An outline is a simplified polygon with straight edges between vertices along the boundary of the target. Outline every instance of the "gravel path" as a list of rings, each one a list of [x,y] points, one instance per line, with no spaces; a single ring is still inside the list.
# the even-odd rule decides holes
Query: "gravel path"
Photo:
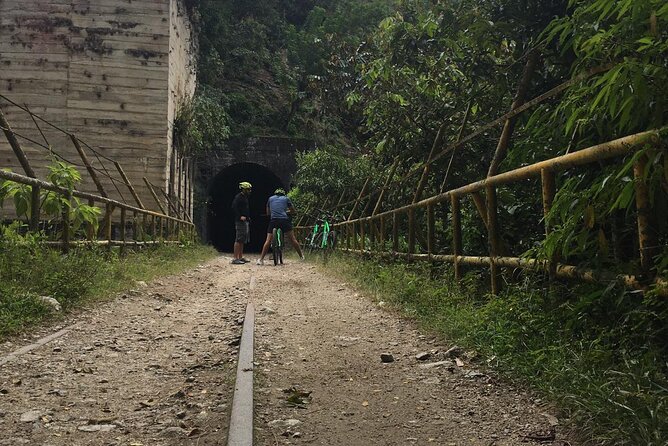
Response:
[[[63,328],[69,329],[62,335],[0,366],[0,445],[204,445],[225,444],[232,394],[238,338],[246,302],[253,300],[256,308],[255,385],[256,421],[256,445],[299,444],[330,445],[500,445],[536,444],[577,445],[561,440],[560,425],[539,400],[496,379],[482,369],[470,353],[418,332],[415,326],[356,292],[351,286],[326,276],[313,264],[288,261],[285,266],[229,265],[229,257],[221,256],[188,272],[143,284],[132,284],[134,290],[71,318],[63,326],[38,329],[33,335],[0,344],[0,358]],[[256,285],[251,292],[249,285],[252,277]]]

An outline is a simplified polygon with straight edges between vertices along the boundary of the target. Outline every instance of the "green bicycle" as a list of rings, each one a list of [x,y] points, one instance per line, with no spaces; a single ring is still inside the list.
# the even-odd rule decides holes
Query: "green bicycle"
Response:
[[[283,245],[284,247],[283,231],[279,228],[274,228],[272,232],[272,240],[271,245],[273,261],[275,266],[279,264],[283,264]]]
[[[321,250],[326,256],[335,249],[337,241],[337,232],[331,228],[329,220],[325,217],[317,218],[311,234],[305,241],[305,245],[310,254],[315,250]]]

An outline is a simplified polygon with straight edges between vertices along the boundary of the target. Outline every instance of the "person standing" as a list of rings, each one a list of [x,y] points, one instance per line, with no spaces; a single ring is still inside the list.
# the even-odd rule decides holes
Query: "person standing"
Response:
[[[248,197],[249,197],[253,186],[248,182],[245,181],[238,184],[240,191],[233,200],[232,204],[232,208],[234,212],[236,236],[234,246],[234,258],[231,263],[234,264],[244,264],[250,261],[243,257],[243,253],[244,245],[250,241],[250,230],[249,226],[250,220],[250,209]]]
[[[295,236],[289,214],[293,214],[295,210],[289,198],[285,196],[286,193],[284,189],[278,188],[268,200],[266,208],[267,214],[270,215],[270,221],[267,232],[267,236],[261,252],[261,256],[257,261],[258,265],[264,265],[264,258],[267,253],[273,238],[273,229],[280,228],[299,255],[303,261],[304,257],[300,246]]]

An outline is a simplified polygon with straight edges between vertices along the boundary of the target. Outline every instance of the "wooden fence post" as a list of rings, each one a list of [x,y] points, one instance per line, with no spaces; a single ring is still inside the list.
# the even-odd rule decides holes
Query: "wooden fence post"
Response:
[[[385,251],[385,239],[386,233],[385,220],[385,216],[381,216],[380,218],[379,227],[379,237],[380,249],[381,251]]]
[[[370,239],[369,248],[372,252],[377,249],[376,248],[375,223],[374,221],[371,217],[369,220],[369,237]]]
[[[137,204],[141,209],[145,209],[145,208],[141,200],[133,186],[121,166],[119,162],[114,161],[114,164],[122,179],[125,184],[129,190],[134,199]]]
[[[87,225],[86,230],[86,235],[88,240],[92,242],[95,237],[95,229],[92,223],[91,223]],[[95,202],[91,197],[88,201],[88,205],[91,207],[95,207]]]
[[[430,261],[434,254],[435,248],[435,226],[434,207],[431,203],[427,207],[427,227],[428,225],[427,234],[427,250]]]
[[[352,220],[355,212],[357,208],[359,202],[364,194],[371,179],[371,177],[367,177],[362,189],[361,189],[357,198],[354,203],[353,207],[349,215],[348,220]]]
[[[462,277],[462,270],[459,258],[462,254],[462,242],[461,219],[460,201],[459,197],[452,193],[451,198],[452,226],[453,232],[453,244],[454,266],[454,272],[456,281],[461,281]]]
[[[105,238],[108,243],[108,250],[111,251],[112,247],[112,215],[114,210],[114,206],[108,202],[106,205],[106,214],[104,222],[104,230]]]
[[[488,241],[490,257],[491,291],[493,295],[498,295],[500,291],[500,280],[496,258],[498,254],[499,240],[497,207],[498,205],[497,200],[496,187],[492,185],[488,185],[486,188],[488,227]]]
[[[412,256],[415,252],[415,209],[411,208],[408,212],[408,251],[409,256],[408,258],[410,262]]]
[[[646,155],[642,154],[637,160],[634,165],[634,183],[636,195],[636,199],[637,221],[640,258],[642,270],[646,274],[650,273],[652,265],[652,260],[657,251],[658,243],[654,228],[652,216],[652,210],[649,197],[649,191],[644,176],[648,160]]]
[[[542,194],[545,235],[548,236],[551,232],[551,225],[548,219],[548,215],[552,207],[556,192],[555,175],[553,171],[548,169],[542,169],[541,174]],[[557,258],[556,253],[548,260],[549,264],[548,271],[550,281],[554,281],[556,274],[556,264]]]
[[[64,195],[65,201],[63,208],[62,215],[62,250],[65,254],[69,252],[70,244],[70,237],[71,215],[71,205],[72,195],[70,191]]]
[[[365,221],[362,219],[360,219],[360,248],[362,252],[365,250]]]
[[[28,160],[19,142],[6,119],[1,109],[0,111],[0,124],[11,147],[19,161],[25,173],[28,177],[37,178],[37,177]],[[39,228],[40,212],[40,188],[36,185],[31,185],[31,211],[29,225],[29,229],[36,232]]]
[[[121,244],[120,251],[121,255],[125,255],[126,233],[126,210],[123,206],[121,209],[120,216],[120,238]]]
[[[392,212],[393,220],[392,236],[393,240],[393,253],[397,253],[399,249],[399,245],[398,224],[398,216],[396,212]]]

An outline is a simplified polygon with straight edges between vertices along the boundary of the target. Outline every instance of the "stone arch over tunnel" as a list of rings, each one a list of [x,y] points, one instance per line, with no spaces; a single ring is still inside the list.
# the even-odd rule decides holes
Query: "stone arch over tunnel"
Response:
[[[239,192],[238,185],[241,181],[247,181],[254,185],[249,199],[251,216],[251,230],[250,243],[246,245],[245,252],[259,252],[266,236],[266,228],[268,224],[268,217],[264,216],[267,199],[271,196],[277,187],[287,188],[276,174],[266,167],[259,164],[245,162],[231,165],[221,170],[210,182],[208,189],[207,212],[207,241],[220,251],[232,252],[235,237],[234,216],[231,205],[235,195]]]

